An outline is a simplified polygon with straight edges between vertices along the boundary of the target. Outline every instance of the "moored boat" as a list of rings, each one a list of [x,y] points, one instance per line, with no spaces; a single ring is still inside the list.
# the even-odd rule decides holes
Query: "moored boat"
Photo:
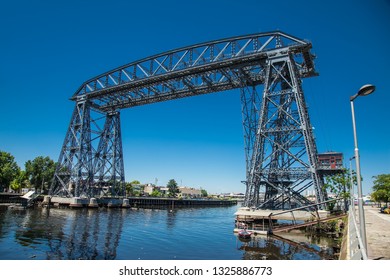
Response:
[[[244,239],[250,239],[251,237],[251,233],[247,231],[244,229],[238,232],[238,237]]]

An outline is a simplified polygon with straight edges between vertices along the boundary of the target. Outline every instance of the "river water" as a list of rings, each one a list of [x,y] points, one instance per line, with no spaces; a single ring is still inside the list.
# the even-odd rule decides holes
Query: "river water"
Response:
[[[141,260],[213,260],[272,259],[277,260],[292,259],[296,260],[333,259],[332,239],[306,237],[303,233],[285,235],[281,238],[257,236],[246,242],[240,240],[233,234],[234,222],[234,214],[239,206],[208,208],[193,208],[169,210],[133,209],[73,209],[39,208],[22,210],[10,209],[0,206],[0,260],[30,260],[35,259],[76,260],[80,259]]]

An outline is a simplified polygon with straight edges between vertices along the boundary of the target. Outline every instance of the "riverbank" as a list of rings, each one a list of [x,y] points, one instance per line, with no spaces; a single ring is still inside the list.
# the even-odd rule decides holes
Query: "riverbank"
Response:
[[[93,198],[89,199],[85,198],[68,198],[44,196],[38,196],[35,200],[35,205],[48,207],[67,208],[96,208],[100,207],[117,208],[139,208],[158,209],[177,208],[200,207],[221,207],[237,205],[238,201],[234,200],[208,199],[192,199],[170,198],[146,197],[137,197],[117,198],[109,197]],[[22,198],[19,194],[0,194],[0,204],[12,204],[26,206],[27,204],[27,200]]]
[[[237,200],[230,200],[208,199],[187,199],[165,198],[141,197],[128,197],[129,205],[135,208],[149,208],[156,209],[175,208],[198,207],[218,207],[223,206],[221,207],[237,205]]]

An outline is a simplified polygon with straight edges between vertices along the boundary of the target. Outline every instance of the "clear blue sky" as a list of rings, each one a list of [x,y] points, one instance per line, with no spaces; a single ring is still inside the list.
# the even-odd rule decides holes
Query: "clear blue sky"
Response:
[[[127,63],[168,50],[210,40],[265,31],[279,30],[313,42],[313,51],[317,56],[315,63],[320,76],[304,80],[303,86],[319,151],[323,152],[331,150],[344,152],[347,164],[354,151],[349,98],[365,83],[375,84],[377,88],[373,95],[357,99],[355,103],[364,192],[371,191],[372,176],[383,173],[390,173],[390,92],[389,74],[390,56],[390,0],[340,1],[262,1],[258,0],[222,1],[201,0],[197,1],[73,1],[23,1],[3,1],[0,6],[0,149],[12,153],[23,169],[26,161],[40,155],[48,156],[57,161],[74,105],[69,99],[84,81],[94,76]],[[121,114],[126,181],[137,179],[144,183],[158,181],[158,185],[164,185],[172,178],[184,185],[203,188],[211,192],[246,191],[240,181],[245,179],[244,145],[239,94],[237,90],[172,101],[123,110]]]

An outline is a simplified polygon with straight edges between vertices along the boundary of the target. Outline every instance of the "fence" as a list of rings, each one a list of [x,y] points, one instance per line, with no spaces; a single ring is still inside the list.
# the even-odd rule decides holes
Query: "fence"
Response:
[[[349,253],[349,259],[352,260],[367,260],[367,252],[360,235],[359,229],[357,225],[355,214],[355,209],[354,205],[350,205],[349,211],[348,224],[348,231]]]

